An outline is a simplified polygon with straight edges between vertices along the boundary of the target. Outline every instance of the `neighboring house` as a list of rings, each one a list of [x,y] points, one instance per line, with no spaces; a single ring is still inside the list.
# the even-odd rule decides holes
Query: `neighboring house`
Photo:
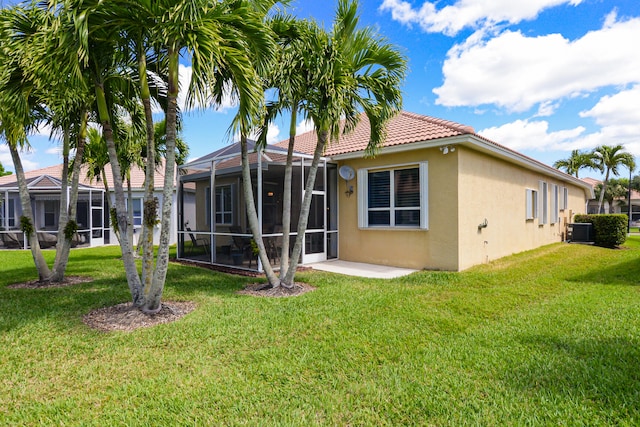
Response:
[[[475,134],[473,128],[448,121],[402,111],[388,123],[386,141],[374,158],[363,156],[369,139],[369,125],[365,115],[355,131],[327,147],[316,180],[301,262],[305,264],[333,258],[409,268],[458,271],[508,255],[564,240],[567,225],[576,213],[584,213],[587,200],[594,198],[592,187],[583,181]],[[179,257],[209,263],[261,269],[251,249],[251,234],[248,230],[242,194],[238,143],[182,166],[180,174],[181,194],[188,194],[195,199],[195,208],[187,214],[185,209],[179,210]],[[281,239],[282,190],[287,140],[250,156],[255,196],[268,251],[277,266]],[[294,232],[308,168],[316,141],[315,132],[296,136],[292,226]]]
[[[86,168],[81,170],[76,219],[79,229],[73,246],[99,246],[118,243],[109,224],[109,206],[113,206],[114,196],[111,167],[107,164],[106,173],[110,193],[106,195],[102,181],[91,181],[86,178]],[[41,246],[50,247],[55,245],[59,218],[62,164],[30,171],[25,173],[30,195],[36,228]],[[20,218],[22,211],[16,178],[14,174],[0,178],[0,248],[26,247],[20,227]],[[131,173],[132,198],[134,229],[134,243],[139,239],[143,215],[144,170],[133,166]],[[161,205],[164,183],[163,168],[155,172],[155,194]],[[176,201],[174,192],[172,224],[175,224]],[[159,243],[159,226],[154,231],[154,243]],[[175,226],[172,226],[171,243],[176,243]]]
[[[598,184],[600,184],[602,181],[593,178],[588,177],[580,179],[590,185],[594,192],[594,197],[587,201],[587,205],[586,214],[598,214],[599,199],[595,197],[595,190]],[[609,212],[611,207],[606,200],[603,203],[603,208],[604,212]]]
[[[605,200],[603,203],[603,209],[605,213],[619,213],[629,215],[629,208],[627,196],[615,199],[611,205]],[[630,219],[632,224],[637,225],[640,221],[640,192],[633,190],[631,192],[631,217]],[[592,214],[598,214],[599,199],[593,198],[588,201],[587,213]],[[588,177],[581,179],[587,183],[595,190],[598,185],[603,181]]]

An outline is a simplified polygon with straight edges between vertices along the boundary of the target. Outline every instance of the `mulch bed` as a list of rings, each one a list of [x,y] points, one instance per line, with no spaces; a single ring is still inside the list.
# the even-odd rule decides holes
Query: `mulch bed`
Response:
[[[94,310],[83,317],[83,322],[91,328],[105,332],[114,331],[132,331],[140,328],[144,328],[175,321],[195,310],[196,306],[195,302],[185,301],[162,301],[160,312],[153,314],[146,314],[142,312],[131,303],[124,303]]]
[[[275,288],[266,288],[266,283],[256,283],[247,285],[244,289],[237,292],[238,294],[262,297],[285,297],[298,296],[314,290],[317,288],[305,283],[296,282],[293,287],[289,289],[282,286]]]
[[[93,281],[93,278],[85,276],[66,276],[62,282],[55,282],[41,281],[37,280],[19,283],[12,284],[7,286],[7,288],[16,289],[36,289],[55,288],[59,288],[83,283],[87,283]]]

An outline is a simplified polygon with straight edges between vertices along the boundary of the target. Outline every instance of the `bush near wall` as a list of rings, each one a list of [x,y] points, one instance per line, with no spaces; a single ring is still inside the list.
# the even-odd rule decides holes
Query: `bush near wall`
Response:
[[[579,214],[574,217],[574,223],[592,223],[594,231],[594,243],[598,246],[613,248],[617,247],[625,242],[628,223],[628,216],[625,214],[603,214],[589,215]]]

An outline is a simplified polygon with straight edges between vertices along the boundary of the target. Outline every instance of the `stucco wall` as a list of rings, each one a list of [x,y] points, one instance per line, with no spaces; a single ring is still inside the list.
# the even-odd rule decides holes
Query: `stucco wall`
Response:
[[[457,234],[457,165],[455,153],[444,155],[437,149],[432,148],[400,153],[380,155],[372,159],[353,159],[342,162],[338,166],[346,164],[355,169],[402,165],[428,161],[428,202],[429,230],[393,228],[373,228],[359,229],[358,224],[358,183],[355,178],[348,184],[353,186],[354,192],[350,197],[345,196],[346,182],[339,178],[339,258],[345,260],[420,269],[432,269],[457,270],[458,239]]]
[[[583,189],[568,182],[564,182],[467,148],[459,147],[457,151],[460,172],[459,181],[460,202],[458,206],[459,228],[459,269],[465,269],[474,265],[487,262],[501,257],[563,240],[566,232],[566,225],[575,213],[584,213],[585,205],[585,194]],[[559,220],[552,224],[550,210],[548,215],[549,221],[543,225],[540,217],[530,220],[526,220],[526,188],[539,191],[539,184],[541,180],[548,183],[548,210],[551,206],[552,184],[568,188],[568,208],[559,212]],[[488,224],[486,228],[477,228],[486,219]]]

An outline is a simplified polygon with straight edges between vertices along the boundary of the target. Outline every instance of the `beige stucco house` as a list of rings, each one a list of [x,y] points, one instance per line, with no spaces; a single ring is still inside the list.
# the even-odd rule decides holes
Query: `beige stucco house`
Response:
[[[408,268],[458,271],[508,255],[563,240],[574,213],[585,213],[587,200],[594,197],[592,187],[587,183],[478,135],[470,127],[448,121],[402,111],[388,123],[386,141],[374,158],[364,156],[369,137],[369,124],[364,116],[357,129],[326,148],[315,189],[309,228],[302,257],[302,264],[334,258]],[[191,221],[197,228],[186,230],[184,213],[178,212],[183,237],[178,256],[219,264],[231,263],[230,254],[243,244],[234,244],[232,237],[249,238],[240,190],[239,163],[229,148],[225,155],[218,152],[183,167],[181,182],[197,195]],[[282,186],[283,142],[253,156],[252,165],[264,235],[273,240],[273,254],[277,259]],[[310,132],[296,137],[296,151],[299,182],[294,189],[300,201],[304,183],[305,169],[316,142],[315,134]],[[261,268],[249,253],[243,256],[241,266],[247,268]],[[193,252],[193,245],[209,248],[204,252]]]

